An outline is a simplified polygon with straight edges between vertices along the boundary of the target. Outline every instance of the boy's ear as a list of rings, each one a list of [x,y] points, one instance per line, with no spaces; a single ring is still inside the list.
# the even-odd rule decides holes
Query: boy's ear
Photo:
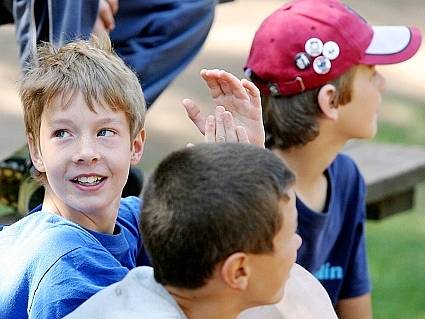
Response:
[[[140,160],[142,156],[144,148],[144,145],[146,137],[146,133],[144,127],[136,136],[132,144],[131,165],[136,165]]]
[[[249,258],[247,254],[241,252],[237,252],[230,255],[223,263],[220,270],[220,274],[222,279],[230,288],[242,291],[247,290],[251,271],[249,263]]]
[[[45,174],[45,169],[44,164],[39,147],[31,134],[28,134],[27,137],[29,150],[31,159],[34,166],[39,172],[44,172]]]
[[[338,116],[338,106],[337,91],[335,86],[331,84],[326,84],[319,90],[318,97],[318,103],[321,110],[324,116],[328,119],[337,120]]]

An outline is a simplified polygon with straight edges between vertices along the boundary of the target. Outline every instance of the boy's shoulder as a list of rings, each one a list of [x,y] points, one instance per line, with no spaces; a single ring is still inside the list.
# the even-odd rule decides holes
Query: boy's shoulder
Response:
[[[21,261],[31,262],[32,259],[42,258],[45,263],[53,262],[61,257],[74,250],[83,248],[108,251],[98,237],[96,233],[85,229],[77,224],[57,215],[41,211],[37,211],[30,214],[11,225],[5,227],[0,233],[0,254],[14,256],[18,253],[22,254]],[[121,200],[118,214],[117,223],[129,233],[126,237],[139,239],[138,223],[140,219],[140,210],[141,200],[136,197],[128,197]]]
[[[94,295],[72,313],[63,319],[84,318],[86,317],[104,319],[121,317],[130,318],[144,318],[145,316],[151,318],[186,318],[183,312],[174,299],[163,286],[155,281],[152,267],[143,266],[134,268],[120,281],[102,290]],[[104,310],[101,315],[98,310],[100,307]]]
[[[142,200],[138,197],[132,196],[121,199],[117,218],[116,223],[119,225],[124,227],[132,238],[136,238],[136,241],[139,241],[140,237],[140,233],[139,229],[140,219],[141,214]]]
[[[46,212],[38,211],[28,215],[11,225],[4,228],[0,234],[3,241],[0,242],[0,245],[6,241],[12,241],[16,245],[20,244],[25,245],[37,245],[37,243],[47,240],[51,241],[74,238],[79,242],[89,240],[89,236],[84,232],[82,227],[60,216]]]
[[[351,179],[363,179],[362,175],[357,165],[354,161],[349,155],[342,153],[338,153],[337,155],[330,165],[328,169],[330,175],[336,178]]]
[[[342,153],[338,153],[332,163],[332,165],[337,165],[354,169],[355,168],[357,168],[357,166],[354,161],[349,155]]]
[[[4,263],[12,262],[18,258],[22,267],[25,265],[29,268],[34,270],[36,268],[45,271],[58,260],[70,252],[83,247],[97,247],[96,239],[78,225],[59,216],[40,211],[27,216],[15,223],[4,228],[0,233],[0,253],[4,259]]]
[[[135,218],[140,219],[140,214],[142,202],[142,199],[138,197],[134,196],[127,196],[129,197],[121,198],[119,209],[118,216],[122,218]]]

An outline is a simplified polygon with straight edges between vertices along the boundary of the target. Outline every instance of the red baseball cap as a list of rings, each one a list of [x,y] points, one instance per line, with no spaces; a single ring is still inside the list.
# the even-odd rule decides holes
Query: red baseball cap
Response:
[[[245,69],[246,74],[258,87],[263,95],[292,95],[323,85],[329,81],[335,79],[355,65],[361,64],[372,65],[399,63],[408,59],[416,53],[421,43],[421,34],[417,28],[402,26],[371,26],[360,16],[346,5],[337,0],[295,0],[284,5],[264,20],[255,35]]]

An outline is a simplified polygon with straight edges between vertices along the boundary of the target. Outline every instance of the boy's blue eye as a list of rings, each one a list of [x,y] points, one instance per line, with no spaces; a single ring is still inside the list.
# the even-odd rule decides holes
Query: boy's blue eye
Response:
[[[113,136],[115,133],[115,132],[109,129],[102,129],[98,132],[98,136],[109,137],[109,136]]]
[[[65,138],[71,135],[65,130],[57,130],[53,133],[54,137],[59,138]]]

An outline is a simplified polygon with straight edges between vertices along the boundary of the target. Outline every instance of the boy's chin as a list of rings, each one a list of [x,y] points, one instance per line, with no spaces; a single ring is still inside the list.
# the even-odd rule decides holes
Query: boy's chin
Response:
[[[377,134],[377,126],[374,126],[369,129],[369,130],[362,132],[361,133],[356,135],[351,138],[352,139],[369,140],[374,138]]]
[[[285,287],[283,286],[273,297],[268,300],[262,305],[271,305],[276,304],[282,302],[285,294]]]
[[[363,138],[366,139],[373,139],[377,134],[377,127],[373,127],[375,128],[372,128],[368,135],[365,135],[367,136]]]

